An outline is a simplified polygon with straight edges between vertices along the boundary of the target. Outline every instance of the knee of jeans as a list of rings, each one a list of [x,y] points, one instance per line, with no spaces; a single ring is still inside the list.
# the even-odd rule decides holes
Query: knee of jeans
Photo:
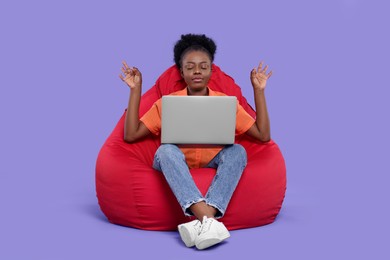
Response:
[[[167,156],[170,157],[178,152],[181,152],[179,148],[175,145],[171,144],[162,144],[157,150],[155,154],[155,157],[161,159],[159,158],[163,158]]]
[[[231,153],[235,155],[237,157],[235,158],[240,158],[244,163],[246,166],[247,160],[247,154],[245,149],[242,145],[238,144],[233,144],[231,147]]]

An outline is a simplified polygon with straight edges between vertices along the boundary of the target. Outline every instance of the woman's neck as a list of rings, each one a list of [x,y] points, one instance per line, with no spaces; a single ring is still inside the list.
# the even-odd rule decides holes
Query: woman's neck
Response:
[[[187,85],[187,95],[192,96],[208,96],[209,94],[208,87],[206,87],[203,89],[196,91],[198,90],[190,90],[190,89]]]

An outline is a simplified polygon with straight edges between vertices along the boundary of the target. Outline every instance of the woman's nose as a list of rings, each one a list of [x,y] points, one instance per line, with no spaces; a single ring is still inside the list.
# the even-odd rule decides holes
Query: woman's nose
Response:
[[[200,67],[196,66],[194,72],[195,74],[199,74],[201,71]]]

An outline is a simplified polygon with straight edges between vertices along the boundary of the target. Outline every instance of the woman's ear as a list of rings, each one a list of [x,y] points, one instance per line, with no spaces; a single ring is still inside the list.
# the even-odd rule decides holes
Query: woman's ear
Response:
[[[184,78],[183,71],[183,69],[182,68],[178,69],[180,70],[180,74],[182,78]]]

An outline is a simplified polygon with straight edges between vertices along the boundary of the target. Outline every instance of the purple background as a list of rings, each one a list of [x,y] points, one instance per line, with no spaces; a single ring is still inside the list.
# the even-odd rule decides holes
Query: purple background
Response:
[[[204,1],[110,1],[104,4],[97,1],[1,1],[0,6],[0,111],[1,115],[0,154],[0,259],[153,259],[195,259],[199,257],[236,257],[269,259],[389,259],[388,245],[390,228],[389,191],[389,86],[390,54],[389,17],[390,5],[383,1],[342,0],[336,1]],[[252,105],[253,97],[248,72],[262,59],[273,69],[274,75],[269,81],[266,93],[272,125],[273,139],[279,144],[287,163],[288,187],[283,208],[275,223],[262,227],[235,231],[225,244],[206,251],[185,248],[175,232],[151,232],[109,224],[96,203],[94,180],[96,158],[100,148],[127,106],[129,90],[118,78],[122,60],[139,67],[144,77],[144,91],[148,89],[162,72],[172,64],[172,48],[181,33],[206,33],[215,39],[218,47],[215,63],[236,80]]]

